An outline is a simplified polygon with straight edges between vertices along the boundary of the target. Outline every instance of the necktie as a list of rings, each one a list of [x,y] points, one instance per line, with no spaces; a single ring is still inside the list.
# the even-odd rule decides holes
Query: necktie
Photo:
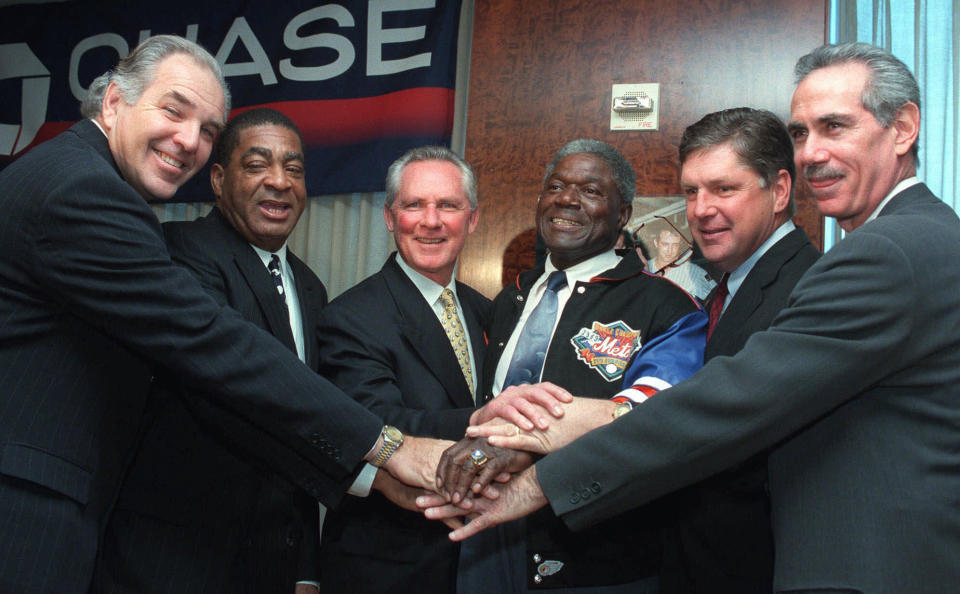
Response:
[[[722,312],[725,301],[728,294],[727,281],[728,275],[724,274],[709,304],[708,311],[708,319],[707,340],[709,341],[714,331]]]
[[[555,271],[548,277],[547,288],[538,304],[529,317],[521,332],[505,378],[504,387],[527,383],[534,383],[539,381],[546,353],[556,319],[558,307],[558,291],[567,285],[565,271]]]
[[[286,302],[286,296],[283,284],[280,261],[278,254],[273,254],[270,262],[268,265],[268,269],[270,273],[279,294],[283,300],[285,309],[287,307]]]
[[[440,297],[444,310],[441,323],[455,353],[466,383],[472,395],[474,394],[473,375],[465,333],[459,317],[453,292],[449,289],[445,289]]]

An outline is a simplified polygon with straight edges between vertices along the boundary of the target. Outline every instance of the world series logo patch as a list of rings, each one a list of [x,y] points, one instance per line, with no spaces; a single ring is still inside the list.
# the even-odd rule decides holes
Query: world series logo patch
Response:
[[[593,322],[591,328],[583,328],[570,340],[576,351],[577,358],[596,371],[608,381],[614,381],[621,378],[625,370],[627,363],[635,352],[641,347],[640,332],[634,330],[619,320],[610,324],[603,324],[597,321]]]

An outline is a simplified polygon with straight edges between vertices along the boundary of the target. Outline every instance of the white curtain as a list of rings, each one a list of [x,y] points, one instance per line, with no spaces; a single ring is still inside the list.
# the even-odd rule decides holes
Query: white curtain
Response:
[[[304,212],[288,243],[289,248],[309,265],[324,284],[331,299],[380,269],[389,254],[395,247],[392,237],[385,228],[382,212],[386,194],[379,192],[311,197],[308,201]],[[463,156],[465,143],[466,111],[470,50],[473,25],[473,0],[463,0],[459,31],[454,123],[451,148]],[[213,206],[209,203],[154,205],[153,208],[161,222],[173,220],[192,220],[208,212]]]
[[[960,213],[958,174],[960,170],[960,112],[958,86],[960,75],[960,4],[955,0],[832,0],[831,5],[831,42],[863,41],[882,47],[897,56],[912,70],[919,83],[921,95],[920,167],[917,175],[946,203]],[[831,238],[830,226],[826,235]]]

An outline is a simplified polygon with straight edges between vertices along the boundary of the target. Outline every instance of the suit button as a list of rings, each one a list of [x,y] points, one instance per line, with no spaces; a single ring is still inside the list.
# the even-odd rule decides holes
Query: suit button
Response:
[[[574,493],[570,496],[569,500],[571,504],[575,504],[579,502],[580,498],[579,494],[575,493]]]
[[[540,563],[542,560],[541,554],[537,553],[533,555],[533,562],[536,563]]]
[[[504,342],[499,342],[497,347],[504,348],[505,344]]]
[[[541,584],[543,580],[543,578],[538,574],[533,577],[533,581],[537,584]]]
[[[601,485],[597,482],[595,480],[595,482],[591,484],[590,489],[594,494],[598,494],[602,489]]]
[[[590,498],[591,494],[590,490],[585,488],[581,491],[581,496],[583,500],[586,500]]]
[[[518,302],[523,302],[524,300],[524,299],[523,295],[517,295],[516,298]]]

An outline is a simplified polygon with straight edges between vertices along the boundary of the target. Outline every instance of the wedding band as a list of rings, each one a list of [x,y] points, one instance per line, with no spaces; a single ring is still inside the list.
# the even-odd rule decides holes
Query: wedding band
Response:
[[[470,455],[470,459],[474,465],[478,468],[483,467],[489,460],[486,454],[480,449],[475,449]]]
[[[515,436],[519,436],[521,432],[519,427],[518,425],[514,425],[515,429]]]

